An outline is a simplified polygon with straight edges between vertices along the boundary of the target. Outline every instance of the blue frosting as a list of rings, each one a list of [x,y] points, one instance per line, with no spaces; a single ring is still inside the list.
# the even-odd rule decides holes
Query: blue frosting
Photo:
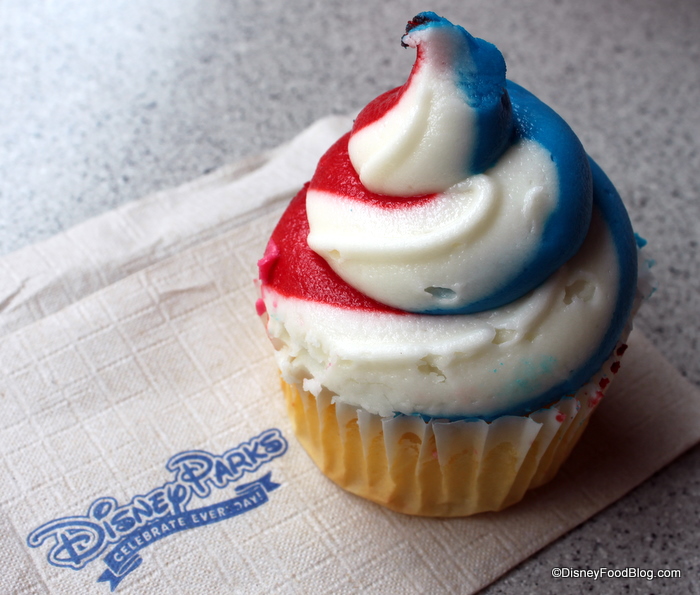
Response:
[[[465,176],[481,173],[493,165],[509,146],[521,139],[537,142],[550,154],[558,175],[557,205],[546,221],[537,248],[522,265],[517,273],[492,292],[473,302],[455,307],[440,307],[420,312],[424,314],[468,314],[500,307],[521,297],[539,285],[578,251],[586,235],[590,221],[592,204],[591,185],[591,174],[586,153],[573,131],[559,115],[529,92],[505,78],[506,66],[502,54],[493,44],[474,37],[462,28],[431,12],[422,12],[406,26],[406,33],[429,28],[449,28],[454,35],[461,36],[463,43],[457,42],[453,46],[457,54],[453,60],[456,83],[464,93],[467,104],[476,112],[475,142],[469,164],[465,164]]]
[[[613,239],[619,266],[619,284],[614,312],[608,328],[594,353],[564,381],[525,402],[515,409],[496,411],[481,417],[461,417],[449,419],[482,419],[489,421],[503,415],[524,415],[542,409],[565,395],[574,393],[599,371],[614,349],[631,313],[637,282],[637,240],[621,198],[611,182],[597,164],[587,156],[578,138],[562,118],[528,91],[505,78],[505,63],[501,54],[492,44],[473,37],[460,27],[455,27],[464,34],[467,42],[462,49],[465,57],[456,61],[460,65],[456,69],[457,83],[464,92],[468,103],[476,112],[476,140],[472,160],[468,165],[469,173],[480,173],[493,165],[508,146],[520,139],[538,142],[550,155],[558,174],[558,204],[547,219],[537,248],[516,275],[491,294],[458,309],[439,309],[422,312],[426,314],[468,314],[496,308],[516,300],[543,282],[578,251],[588,232],[594,206],[608,227]],[[454,27],[450,22],[431,12],[423,12],[407,24],[407,31],[433,26]],[[545,373],[546,362],[539,362],[538,366]]]
[[[592,203],[591,174],[587,156],[580,142],[572,130],[560,116],[532,94],[515,83],[507,81],[506,86],[512,102],[514,126],[514,140],[523,139],[535,141],[550,153],[558,173],[558,199],[557,206],[547,219],[537,248],[528,260],[524,262],[519,272],[498,289],[485,297],[456,309],[441,308],[422,312],[426,314],[469,314],[499,307],[517,299],[538,286],[578,251],[585,237],[590,223]]]
[[[460,417],[448,418],[453,420],[462,419],[491,421],[503,415],[524,415],[542,409],[565,395],[574,393],[597,373],[613,351],[622,332],[630,316],[635,296],[637,281],[637,242],[625,207],[616,189],[603,171],[592,159],[588,158],[592,175],[593,197],[593,204],[607,225],[612,236],[619,266],[619,280],[615,308],[608,328],[594,353],[576,370],[572,371],[567,379],[513,409],[500,410],[487,415],[476,417]]]
[[[464,93],[467,104],[476,112],[476,138],[471,157],[471,162],[467,166],[467,175],[473,175],[481,173],[493,165],[511,143],[513,134],[513,122],[509,97],[504,91],[506,80],[506,66],[504,58],[496,46],[484,40],[474,37],[461,27],[457,26],[432,12],[421,12],[406,26],[406,32],[439,27],[450,28],[457,34],[462,36],[464,43],[454,45],[458,54],[453,61],[454,72],[457,84]]]

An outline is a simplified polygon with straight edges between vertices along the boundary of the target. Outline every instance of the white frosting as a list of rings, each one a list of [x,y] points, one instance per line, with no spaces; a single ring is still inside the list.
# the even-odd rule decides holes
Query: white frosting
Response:
[[[416,413],[433,417],[488,417],[519,412],[540,397],[558,399],[563,385],[603,363],[611,329],[619,322],[620,282],[627,273],[618,269],[626,254],[619,254],[607,223],[595,206],[586,239],[576,254],[562,265],[581,240],[577,230],[543,234],[549,221],[568,228],[587,224],[589,197],[574,184],[561,205],[559,174],[551,151],[559,151],[557,142],[543,144],[522,137],[552,139],[535,125],[530,131],[527,118],[512,129],[508,98],[503,95],[505,67],[496,49],[429,13],[421,15],[403,41],[422,50],[401,97],[379,118],[366,125],[381,100],[361,116],[348,144],[349,159],[368,191],[398,197],[384,205],[315,188],[313,179],[305,197],[309,228],[308,243],[348,285],[376,300],[407,312],[441,311],[441,315],[401,314],[339,306],[277,294],[273,284],[261,284],[266,324],[284,380],[308,391],[379,416]],[[571,153],[556,162],[570,168],[568,157],[585,168],[585,156],[574,138]],[[548,279],[520,298],[494,309],[482,309],[513,298],[516,282],[522,293],[548,275]],[[534,117],[552,117],[529,106],[526,95],[525,110],[534,109]],[[477,309],[481,312],[452,315],[443,312]],[[472,106],[479,106],[478,126]],[[430,194],[423,200],[400,200]]]
[[[521,140],[510,148],[494,167],[481,174],[462,180],[428,203],[410,208],[385,208],[331,193],[308,189],[306,206],[310,229],[308,245],[327,260],[336,273],[350,285],[380,302],[408,311],[423,311],[438,308],[457,309],[490,294],[515,275],[529,259],[538,245],[545,222],[558,202],[558,177],[549,153],[536,142]]]
[[[353,134],[349,144],[350,159],[364,186],[375,193],[406,197],[443,191],[462,180],[471,160],[475,115],[464,94],[454,83],[454,52],[464,45],[463,33],[455,27],[431,27],[411,32],[403,37],[404,42],[413,47],[430,39],[430,52],[425,53],[412,74],[409,84],[397,104],[382,117]]]
[[[543,284],[519,300],[500,308],[466,316],[401,315],[353,310],[278,295],[269,287],[263,287],[263,297],[268,313],[267,330],[275,345],[277,361],[286,381],[299,384],[314,394],[327,388],[336,400],[384,416],[397,412],[444,416],[486,416],[506,410],[561,383],[595,351],[608,327],[616,303],[619,271],[612,236],[600,214],[594,209],[591,226],[581,251]]]

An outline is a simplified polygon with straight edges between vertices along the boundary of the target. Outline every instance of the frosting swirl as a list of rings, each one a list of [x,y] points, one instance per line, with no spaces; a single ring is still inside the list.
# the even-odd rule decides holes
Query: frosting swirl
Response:
[[[607,359],[629,318],[636,287],[636,249],[631,226],[619,196],[603,172],[588,158],[573,132],[557,114],[525,90],[505,79],[505,64],[498,49],[432,13],[422,13],[410,22],[401,43],[418,49],[416,63],[406,84],[377,98],[360,113],[350,134],[340,139],[321,160],[309,185],[293,200],[274,232],[260,265],[261,297],[258,308],[265,320],[284,379],[317,394],[329,390],[335,399],[384,416],[396,413],[490,419],[506,413],[523,414],[542,407],[585,383]]]
[[[349,138],[338,143],[321,162],[308,190],[307,206],[310,227],[309,244],[345,281],[380,302],[409,311],[437,313],[471,313],[506,305],[539,285],[579,250],[590,222],[592,203],[590,171],[586,154],[574,133],[557,114],[522,88],[506,82],[504,59],[495,47],[432,13],[423,13],[409,25],[403,42],[418,49],[417,60],[406,84],[375,99],[359,114]],[[352,188],[337,181],[358,178]]]
[[[417,48],[416,61],[406,84],[375,99],[358,115],[350,142],[351,161],[364,186],[371,191],[392,196],[410,196],[443,191],[464,179],[465,174],[479,174],[493,164],[509,144],[513,131],[511,105],[505,87],[506,62],[497,48],[432,13],[419,14],[407,26],[407,32],[402,38],[402,46]]]

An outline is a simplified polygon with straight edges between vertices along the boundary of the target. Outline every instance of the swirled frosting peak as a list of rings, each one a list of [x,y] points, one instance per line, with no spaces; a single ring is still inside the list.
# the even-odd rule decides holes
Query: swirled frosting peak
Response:
[[[408,23],[401,45],[418,49],[416,61],[406,84],[377,98],[362,111],[356,121],[349,145],[350,158],[364,186],[371,191],[387,195],[407,197],[443,191],[470,175],[482,172],[495,162],[504,150],[511,137],[513,126],[510,102],[506,91],[505,62],[500,52],[494,45],[470,35],[467,31],[432,13],[425,11]]]
[[[473,313],[505,305],[533,290],[574,255],[582,243],[591,219],[592,195],[589,161],[577,137],[557,114],[525,90],[505,80],[505,64],[499,50],[433,13],[421,13],[409,23],[402,44],[417,48],[417,59],[406,84],[375,99],[360,113],[349,136],[343,138],[321,160],[308,190],[309,247],[325,259],[341,278],[361,292],[386,305],[408,311],[435,314]]]

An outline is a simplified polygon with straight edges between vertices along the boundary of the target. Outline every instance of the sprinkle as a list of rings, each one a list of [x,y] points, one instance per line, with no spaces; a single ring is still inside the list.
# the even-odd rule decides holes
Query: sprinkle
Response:
[[[614,375],[615,374],[619,371],[620,367],[620,363],[618,360],[611,365],[611,371]]]
[[[617,348],[616,355],[621,356],[624,354],[628,347],[628,345],[626,344],[621,344],[619,348],[618,349]]]
[[[607,378],[602,378],[599,383],[600,388],[603,389],[610,383],[610,380]]]
[[[558,412],[556,416],[556,421],[557,421],[561,423],[565,421],[567,416],[563,413],[562,412]]]
[[[597,406],[604,396],[604,393],[601,391],[597,391],[594,396],[590,398],[589,403],[589,407],[593,407]]]
[[[266,307],[264,302],[262,299],[258,299],[255,305],[258,316],[262,316],[266,311]]]

